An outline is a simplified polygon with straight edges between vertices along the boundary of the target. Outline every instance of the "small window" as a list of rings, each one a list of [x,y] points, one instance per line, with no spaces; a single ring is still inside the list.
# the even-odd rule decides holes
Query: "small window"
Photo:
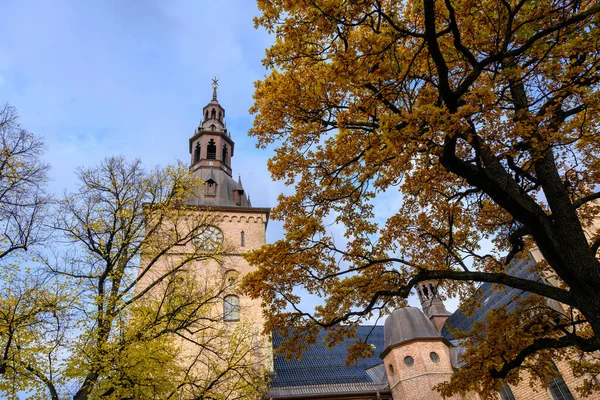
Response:
[[[407,356],[404,358],[404,362],[406,366],[411,367],[414,365],[414,361],[413,357],[409,356]]]
[[[435,363],[439,363],[440,359],[439,355],[435,352],[430,352],[430,359]]]
[[[223,321],[239,321],[240,313],[240,304],[239,297],[234,295],[229,295],[224,298],[223,307]]]
[[[226,272],[225,277],[227,286],[229,286],[230,287],[235,285],[239,277],[239,272],[235,270],[230,270]]]
[[[500,399],[503,400],[515,400],[515,398],[509,386],[505,383],[504,383],[502,387],[499,391]]]
[[[551,379],[548,383],[548,389],[553,400],[572,400],[574,399],[567,385],[562,376],[559,375],[555,378]],[[553,362],[553,369],[558,373],[558,369]]]
[[[394,368],[392,364],[389,364],[389,368],[388,366],[391,375],[394,375]]]
[[[216,158],[216,145],[213,139],[211,139],[208,144],[207,147],[207,159],[215,160]]]
[[[245,245],[245,234],[243,230],[241,233],[241,235],[240,242],[242,247],[246,246]]]

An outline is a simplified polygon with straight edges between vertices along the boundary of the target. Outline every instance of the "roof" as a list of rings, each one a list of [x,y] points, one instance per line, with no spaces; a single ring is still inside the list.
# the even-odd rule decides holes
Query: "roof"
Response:
[[[386,350],[390,347],[415,339],[435,339],[441,337],[432,323],[425,315],[421,309],[413,307],[405,307],[393,311],[385,321],[384,330],[385,341],[384,342],[384,349]]]
[[[323,341],[327,332],[323,330],[319,332],[316,343],[308,348],[303,354],[302,358],[288,361],[281,355],[275,356],[274,363],[275,375],[271,383],[271,390],[269,395],[274,397],[278,394],[291,392],[291,390],[298,395],[304,394],[329,393],[342,393],[369,390],[385,389],[387,383],[376,382],[366,370],[378,365],[382,362],[378,355],[384,350],[384,326],[358,326],[355,339],[348,339],[328,349]],[[346,366],[347,348],[358,340],[363,340],[375,346],[375,351],[372,357],[359,360],[356,364]],[[282,345],[283,339],[279,334],[273,334],[273,345],[275,349]],[[325,385],[318,389],[317,385]]]
[[[455,340],[454,336],[448,329],[448,327],[465,332],[469,332],[476,321],[483,320],[488,312],[499,307],[506,306],[510,312],[518,308],[519,303],[514,300],[515,296],[519,296],[522,298],[528,298],[532,293],[506,286],[502,291],[495,289],[493,283],[484,283],[478,289],[478,295],[483,305],[469,318],[459,309],[452,314],[447,320],[441,332],[444,337],[449,340]],[[527,252],[523,257],[513,259],[509,265],[508,270],[510,275],[531,280],[542,281],[542,277],[535,271],[530,268],[536,264],[536,262],[531,253]]]
[[[234,191],[238,189],[238,183],[224,171],[219,168],[198,168],[195,172],[199,177],[201,181],[206,182],[211,180],[217,184],[215,196],[205,196],[204,191],[208,189],[201,187],[198,192],[185,203],[191,205],[214,206],[224,206],[241,207],[234,200]],[[247,194],[243,193],[243,205],[247,207],[249,203]]]
[[[352,398],[370,393],[379,393],[385,396],[390,394],[389,386],[380,355],[390,346],[416,339],[446,339],[451,342],[450,354],[453,367],[458,368],[463,366],[460,356],[464,350],[449,331],[448,327],[469,332],[475,321],[484,319],[487,312],[497,307],[506,306],[510,310],[516,309],[519,303],[514,300],[516,295],[526,299],[531,293],[509,287],[502,291],[496,290],[493,284],[485,283],[478,288],[478,294],[482,301],[482,306],[469,318],[459,309],[449,317],[440,335],[430,321],[420,309],[411,307],[396,310],[388,317],[384,326],[358,326],[355,339],[347,339],[331,348],[327,348],[323,340],[327,332],[323,330],[319,332],[316,343],[307,349],[300,360],[296,359],[287,362],[283,356],[276,356],[274,360],[275,375],[272,381],[268,397],[275,398],[314,399],[318,397],[339,398],[352,395]],[[531,268],[537,263],[529,252],[525,255],[512,261],[508,269],[510,275],[542,282],[542,277]],[[346,366],[347,348],[358,340],[363,340],[375,346],[375,352],[372,357],[359,360],[355,365]],[[284,339],[276,333],[273,337],[273,348],[280,347]],[[384,340],[384,332],[388,332],[388,339]]]
[[[271,399],[299,399],[314,400],[318,398],[325,399],[344,399],[348,398],[357,399],[366,399],[370,400],[376,397],[383,399],[392,399],[388,384],[368,383],[350,383],[348,384],[336,384],[314,385],[309,385],[293,387],[279,387],[270,389],[266,398]]]

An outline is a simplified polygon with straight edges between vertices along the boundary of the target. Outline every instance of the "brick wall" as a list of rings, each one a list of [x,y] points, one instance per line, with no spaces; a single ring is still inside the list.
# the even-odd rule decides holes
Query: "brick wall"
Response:
[[[546,385],[537,385],[532,388],[529,384],[529,378],[527,375],[521,384],[517,386],[511,386],[511,389],[516,400],[551,400],[552,398],[548,390]],[[596,393],[584,398],[575,391],[575,388],[583,382],[583,378],[575,378],[572,373],[567,361],[555,362],[559,370],[574,399],[579,400],[579,399],[600,400],[600,393]]]

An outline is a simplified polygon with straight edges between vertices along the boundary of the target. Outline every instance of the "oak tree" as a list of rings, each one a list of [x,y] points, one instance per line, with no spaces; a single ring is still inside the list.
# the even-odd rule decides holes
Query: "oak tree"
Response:
[[[264,299],[268,320],[266,329],[293,330],[284,350],[294,355],[314,339],[319,328],[330,329],[329,342],[337,342],[365,318],[382,315],[403,303],[418,282],[436,279],[445,294],[471,300],[476,282],[487,282],[517,288],[534,295],[521,303],[520,316],[499,309],[474,333],[463,338],[471,364],[456,374],[463,377],[439,388],[445,395],[472,389],[489,395],[505,381],[518,383],[526,369],[547,377],[549,356],[561,358],[577,352],[588,357],[572,364],[577,375],[600,372],[592,353],[600,350],[600,235],[594,222],[599,215],[600,154],[599,119],[600,5],[597,1],[577,0],[443,0],[401,1],[379,0],[257,0],[261,14],[255,22],[276,36],[263,61],[270,74],[256,84],[253,134],[261,147],[277,145],[268,167],[273,177],[295,187],[292,194],[282,195],[271,217],[283,220],[286,237],[247,256],[260,269],[245,281],[252,295]],[[539,249],[545,260],[535,267],[545,279],[531,280],[511,275],[505,267],[531,249]],[[314,311],[301,309],[298,287],[324,300]],[[587,379],[582,392],[598,389],[598,380]],[[563,304],[565,310],[546,307],[546,298]],[[351,358],[370,350],[357,348]],[[333,230],[342,230],[344,238],[334,237]]]

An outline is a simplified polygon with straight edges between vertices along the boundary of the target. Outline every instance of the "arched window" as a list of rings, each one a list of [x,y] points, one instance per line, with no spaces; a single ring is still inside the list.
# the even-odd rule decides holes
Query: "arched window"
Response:
[[[572,400],[574,399],[566,383],[560,374],[557,377],[548,381],[548,389],[553,400]],[[553,362],[553,369],[559,374],[559,370]]]
[[[227,147],[228,146],[224,145],[222,151],[222,160],[226,165],[227,163],[227,158],[228,152]]]
[[[213,109],[211,111],[211,119],[215,119],[216,117],[216,111],[217,110]]]
[[[229,295],[224,298],[223,307],[223,321],[239,321],[240,315],[240,304],[239,297],[234,295]]]
[[[240,242],[242,247],[245,246],[245,234],[243,230],[241,233],[241,237]]]
[[[219,119],[218,117],[219,121],[222,121],[222,113],[223,112],[219,111]]]
[[[505,383],[504,383],[502,387],[499,391],[500,399],[503,400],[515,400],[515,398],[509,386]]]
[[[206,110],[205,113],[205,120],[208,120],[209,116],[208,110]]]
[[[434,284],[430,284],[429,287],[430,287],[430,291],[432,296],[437,296],[437,289]]]
[[[427,286],[423,287],[423,293],[425,298],[428,299],[429,299],[429,291],[427,287],[425,287]]]
[[[231,287],[235,285],[235,284],[238,280],[239,276],[239,272],[235,270],[228,270],[225,274],[226,286]]]
[[[216,145],[213,139],[211,139],[208,144],[207,149],[207,159],[210,159],[215,160],[216,158]]]
[[[201,147],[199,142],[198,141],[195,147],[194,154],[194,163],[196,163],[200,161],[201,151]]]

